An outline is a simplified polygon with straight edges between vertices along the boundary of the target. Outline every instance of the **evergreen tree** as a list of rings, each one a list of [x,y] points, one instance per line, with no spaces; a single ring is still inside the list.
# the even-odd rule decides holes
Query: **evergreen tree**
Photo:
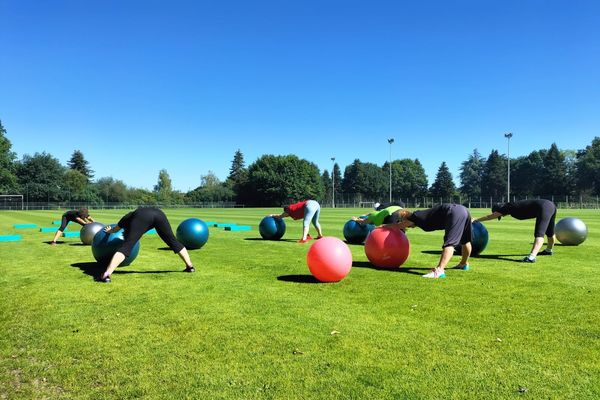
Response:
[[[324,188],[325,190],[325,196],[324,201],[327,205],[332,203],[332,192],[333,188],[332,185],[332,181],[330,177],[329,171],[325,170],[324,171],[321,176],[321,180]]]
[[[15,161],[16,157],[15,153],[11,151],[12,144],[11,143],[6,136],[6,131],[0,119],[0,194],[15,194],[18,190],[18,182],[16,174],[15,176],[16,165]]]
[[[539,194],[541,190],[540,187],[542,173],[544,169],[544,152],[534,151],[525,157],[520,157],[514,160],[511,160],[511,193],[518,197],[531,196]]]
[[[229,172],[229,175],[226,180],[226,185],[230,187],[234,192],[239,193],[242,188],[246,182],[248,174],[248,170],[247,170],[242,152],[238,149],[235,153],[231,165]]]
[[[456,190],[452,175],[447,166],[446,162],[442,162],[437,172],[435,180],[430,188],[430,192],[431,196],[438,198],[449,198],[455,194]]]
[[[333,171],[331,176],[334,187],[333,189],[335,192],[336,204],[338,201],[342,201],[342,177],[340,168],[338,164],[339,163],[334,163],[333,167]]]
[[[89,183],[93,177],[93,171],[89,168],[89,164],[80,150],[75,150],[67,164],[69,168],[78,171],[86,177]]]
[[[577,168],[576,174],[578,190],[591,190],[595,195],[600,195],[600,137],[595,137],[592,141],[591,145],[585,147],[585,149],[578,152],[576,164]]]
[[[507,164],[506,159],[499,154],[497,150],[492,150],[485,163],[482,178],[482,196],[488,197],[491,196],[497,201],[506,196],[507,182]]]
[[[544,168],[542,172],[541,190],[540,195],[564,195],[568,194],[567,175],[567,171],[564,156],[560,151],[555,143],[553,143],[544,158]]]
[[[485,158],[481,156],[477,149],[474,149],[472,154],[470,154],[467,160],[462,162],[460,170],[460,179],[461,183],[460,192],[470,198],[475,198],[481,196],[481,186],[484,167],[485,162]]]

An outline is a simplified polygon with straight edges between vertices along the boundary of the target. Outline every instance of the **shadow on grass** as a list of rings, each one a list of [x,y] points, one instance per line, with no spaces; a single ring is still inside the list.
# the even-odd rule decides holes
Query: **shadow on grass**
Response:
[[[345,243],[349,246],[359,246],[364,247],[364,243],[353,243],[346,241],[343,242]]]
[[[91,245],[87,245],[83,243],[70,243],[69,246],[89,246]]]
[[[429,271],[432,268],[426,268],[406,267],[406,266],[398,268],[384,268],[375,266],[368,262],[362,261],[355,261],[351,266],[358,268],[364,268],[387,272],[396,273],[403,273],[415,275],[422,275],[423,270]]]
[[[288,282],[303,283],[307,283],[312,284],[323,283],[319,281],[313,276],[311,275],[283,275],[277,277],[277,280],[282,281]]]
[[[42,243],[49,244],[47,245],[52,245],[52,241],[43,241]],[[66,243],[64,242],[66,241],[57,241],[56,243],[57,245],[62,244]]]
[[[522,259],[526,254],[481,254],[477,255],[471,255],[470,258],[487,259],[505,260],[506,261],[518,262],[520,263]],[[424,254],[437,255],[441,255],[441,250],[425,250],[420,252]],[[521,257],[517,259],[511,258],[508,257]],[[459,254],[454,254],[457,255]]]
[[[271,240],[260,238],[246,238],[243,240],[249,241],[253,241],[272,242],[297,242],[297,239],[287,239]]]
[[[106,265],[101,264],[96,262],[82,262],[70,264],[73,268],[78,268],[85,274],[97,278],[106,270]],[[113,274],[159,274],[168,273],[183,272],[176,270],[158,270],[149,271],[129,270],[124,270],[124,268],[128,268],[128,266],[120,267],[115,270]]]

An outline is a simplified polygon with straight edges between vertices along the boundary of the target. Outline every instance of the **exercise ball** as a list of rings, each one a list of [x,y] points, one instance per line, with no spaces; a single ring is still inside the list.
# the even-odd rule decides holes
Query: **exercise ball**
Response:
[[[400,229],[381,226],[372,230],[365,242],[365,253],[370,262],[376,267],[385,268],[397,268],[405,262],[409,255],[410,251],[410,243],[404,232]]]
[[[345,224],[343,228],[343,233],[344,237],[348,243],[355,244],[359,244],[363,243],[366,239],[368,235],[375,227],[373,224],[365,224],[363,225],[353,220],[348,220]]]
[[[112,257],[124,242],[124,229],[119,230],[121,231],[109,234],[101,230],[97,232],[92,241],[92,253],[95,259],[101,264],[108,264]],[[127,256],[123,262],[119,266],[121,267],[126,266],[132,263],[138,255],[140,247],[139,241],[137,241],[133,247],[129,256]]]
[[[81,228],[80,233],[80,239],[84,245],[91,245],[94,237],[96,233],[104,228],[104,224],[97,222],[91,222],[93,223],[86,224]]]
[[[279,240],[284,235],[286,230],[286,226],[285,221],[281,218],[266,216],[261,221],[259,225],[259,232],[263,239],[270,240]]]
[[[586,240],[588,232],[587,227],[583,221],[577,218],[572,217],[568,217],[560,220],[555,227],[555,234],[557,239],[564,245],[578,245],[582,243]]]
[[[471,256],[477,256],[487,247],[489,240],[489,233],[486,227],[479,221],[474,221],[471,226],[471,243],[472,247]],[[460,255],[462,252],[462,247],[462,245],[455,246],[455,253]]]
[[[323,237],[314,242],[311,246],[307,254],[307,265],[312,275],[318,280],[322,282],[338,282],[348,275],[352,266],[352,255],[350,250],[346,244],[341,240],[335,237]]]
[[[179,242],[180,242],[188,249],[192,250],[201,248],[208,241],[209,235],[209,228],[205,222],[196,218],[189,218],[180,223],[176,231],[176,236]]]

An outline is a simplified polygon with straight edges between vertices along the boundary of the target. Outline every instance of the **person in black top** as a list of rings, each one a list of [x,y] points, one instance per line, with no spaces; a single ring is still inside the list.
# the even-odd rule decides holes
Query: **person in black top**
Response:
[[[556,214],[557,210],[555,204],[549,200],[541,199],[535,199],[533,200],[525,200],[514,202],[510,202],[503,204],[496,204],[492,206],[492,213],[486,216],[475,219],[478,221],[484,221],[491,220],[496,218],[500,220],[502,216],[509,215],[520,220],[536,218],[534,233],[534,242],[530,254],[523,259],[522,262],[532,263],[536,261],[536,255],[552,255],[555,241],[554,231]],[[548,236],[547,247],[544,251],[539,252],[544,242],[544,235]]]
[[[160,209],[152,207],[141,207],[127,214],[118,222],[116,226],[106,226],[103,232],[110,233],[117,232],[124,227],[124,241],[122,245],[113,256],[105,272],[99,277],[99,281],[107,283],[111,281],[110,276],[114,271],[125,259],[130,253],[134,245],[142,236],[146,232],[155,228],[159,236],[185,263],[186,267],[184,272],[195,272],[195,269],[190,259],[187,249],[178,241],[174,235],[169,222],[166,216]]]
[[[68,211],[63,214],[61,220],[61,224],[56,232],[54,237],[50,244],[52,245],[56,245],[58,239],[63,233],[70,221],[71,222],[75,222],[83,226],[84,225],[94,222],[92,218],[89,214],[88,208],[79,208],[81,209]]]
[[[425,278],[445,278],[445,268],[453,255],[455,246],[461,244],[462,256],[461,261],[453,268],[465,270],[469,269],[468,261],[472,250],[471,241],[471,217],[467,208],[461,205],[455,204],[441,204],[425,210],[421,210],[412,212],[405,209],[398,211],[399,215],[399,220],[395,225],[401,229],[412,228],[416,226],[427,232],[437,230],[444,230],[445,232],[440,259],[436,267],[430,272],[424,275]]]

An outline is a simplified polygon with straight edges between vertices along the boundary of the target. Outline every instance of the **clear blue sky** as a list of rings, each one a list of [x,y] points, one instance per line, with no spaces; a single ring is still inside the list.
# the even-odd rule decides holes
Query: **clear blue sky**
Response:
[[[201,176],[211,170],[225,180],[235,151],[240,148],[248,165],[264,154],[295,154],[316,163],[322,169],[330,169],[334,156],[342,169],[356,158],[381,165],[389,158],[388,138],[393,136],[392,158],[419,158],[432,182],[442,161],[446,161],[457,181],[460,164],[476,148],[486,157],[493,148],[506,153],[505,132],[512,131],[511,156],[520,156],[555,143],[562,149],[582,149],[600,134],[600,2],[595,0],[437,1],[259,1],[60,1],[0,0],[0,116],[18,157],[46,150],[65,164],[74,150],[80,148],[98,177],[111,176],[131,186],[153,188],[160,169],[167,169],[177,190],[188,190],[199,185]]]

